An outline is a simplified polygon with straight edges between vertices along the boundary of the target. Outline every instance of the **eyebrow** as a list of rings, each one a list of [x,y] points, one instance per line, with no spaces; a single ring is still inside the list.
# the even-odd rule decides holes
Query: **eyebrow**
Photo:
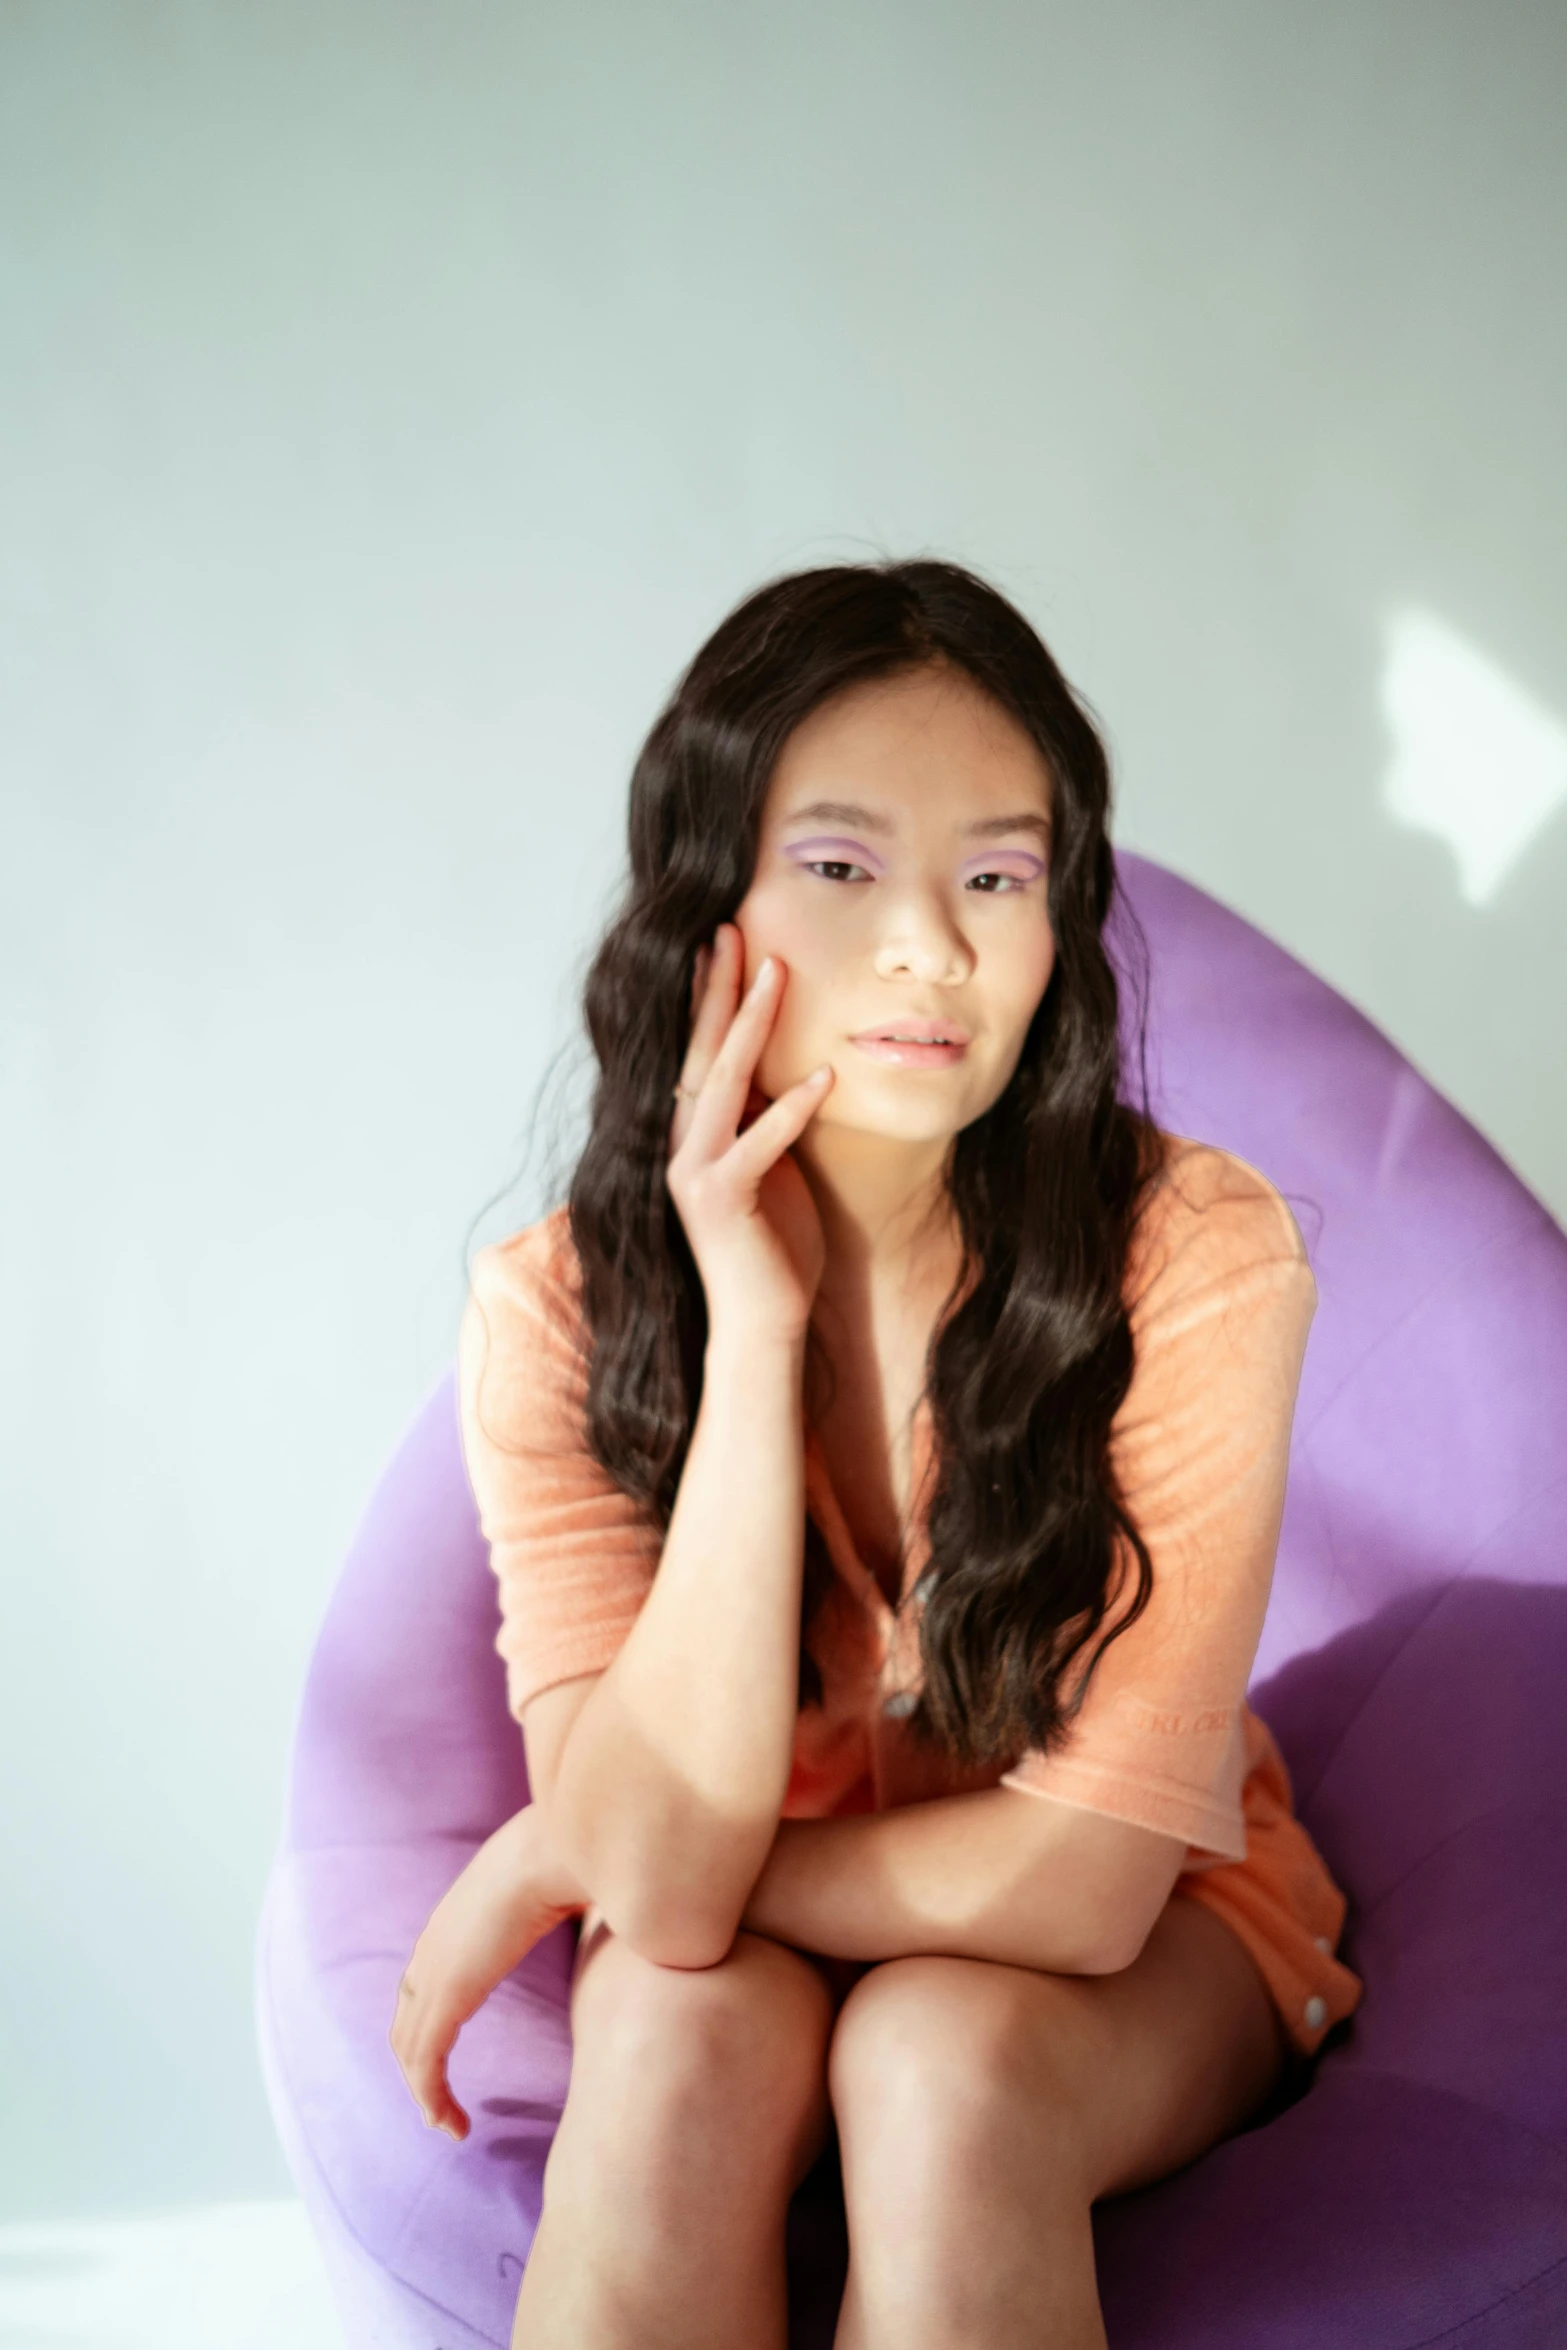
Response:
[[[890,820],[857,803],[829,800],[819,800],[789,812],[783,820],[787,826],[809,821],[845,823],[865,832],[887,835],[896,829]],[[1052,829],[1049,818],[1035,811],[1025,811],[1017,814],[980,820],[964,828],[965,837],[989,839],[1020,831],[1034,834],[1046,847],[1051,843]]]

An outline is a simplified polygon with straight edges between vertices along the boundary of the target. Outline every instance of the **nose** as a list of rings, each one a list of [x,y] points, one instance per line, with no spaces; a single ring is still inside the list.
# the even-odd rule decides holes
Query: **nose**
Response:
[[[909,977],[928,985],[959,986],[972,972],[975,960],[973,949],[940,892],[931,889],[913,888],[902,891],[887,890],[883,898],[885,917],[873,960],[878,975],[886,978]]]

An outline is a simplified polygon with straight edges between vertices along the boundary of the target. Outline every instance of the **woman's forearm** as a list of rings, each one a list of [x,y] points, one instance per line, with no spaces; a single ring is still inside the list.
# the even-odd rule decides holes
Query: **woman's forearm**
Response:
[[[647,1954],[673,1964],[713,1964],[731,1943],[744,1902],[772,1844],[789,1776],[796,1723],[805,1494],[801,1388],[804,1341],[757,1331],[716,1330],[709,1342],[701,1401],[657,1576],[623,1648],[595,1686],[567,1735],[550,1798],[552,1833],[616,1932]]]
[[[920,1954],[964,1956],[1058,1972],[1103,1974],[1130,1964],[1173,1886],[1186,1850],[1173,1839],[1114,1818],[1001,1787],[909,1805],[889,1812],[783,1823],[743,1913],[745,1926],[821,1955],[873,1961]]]

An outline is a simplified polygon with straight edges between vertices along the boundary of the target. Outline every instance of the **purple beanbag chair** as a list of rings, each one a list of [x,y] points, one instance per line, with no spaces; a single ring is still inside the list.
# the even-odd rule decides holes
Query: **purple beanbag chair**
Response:
[[[1306,2092],[1160,2185],[1097,2207],[1099,2282],[1114,2350],[1562,2350],[1567,2328],[1567,1238],[1482,1140],[1353,1009],[1255,930],[1161,868],[1126,855],[1119,868],[1151,947],[1150,1079],[1163,1123],[1234,1150],[1281,1186],[1301,1223],[1321,1291],[1297,1414],[1289,1507],[1250,1699],[1281,1741],[1302,1816],[1351,1902],[1343,1955],[1367,1983],[1361,2009],[1325,2043]],[[475,2127],[462,2147],[423,2127],[386,2044],[396,1985],[420,1925],[475,1846],[528,1797],[520,1736],[505,1707],[494,1588],[465,1477],[449,1380],[415,1418],[372,1502],[326,1615],[302,1702],[287,1818],[259,1929],[257,1998],[264,2067],[279,2131],[329,2260],[353,2350],[504,2350],[571,2060],[566,1995],[575,1929],[550,1935],[462,2032],[451,2071]],[[792,2339],[827,2350],[845,2256],[837,2183],[824,2162],[791,2211]]]

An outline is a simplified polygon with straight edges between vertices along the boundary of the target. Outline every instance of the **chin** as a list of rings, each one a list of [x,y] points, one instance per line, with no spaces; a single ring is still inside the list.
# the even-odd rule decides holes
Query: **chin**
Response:
[[[930,1098],[889,1101],[879,1089],[873,1098],[852,1099],[840,1080],[812,1124],[855,1130],[907,1143],[928,1143],[950,1138],[980,1113],[965,1102],[958,1116],[952,1103],[943,1104]]]

